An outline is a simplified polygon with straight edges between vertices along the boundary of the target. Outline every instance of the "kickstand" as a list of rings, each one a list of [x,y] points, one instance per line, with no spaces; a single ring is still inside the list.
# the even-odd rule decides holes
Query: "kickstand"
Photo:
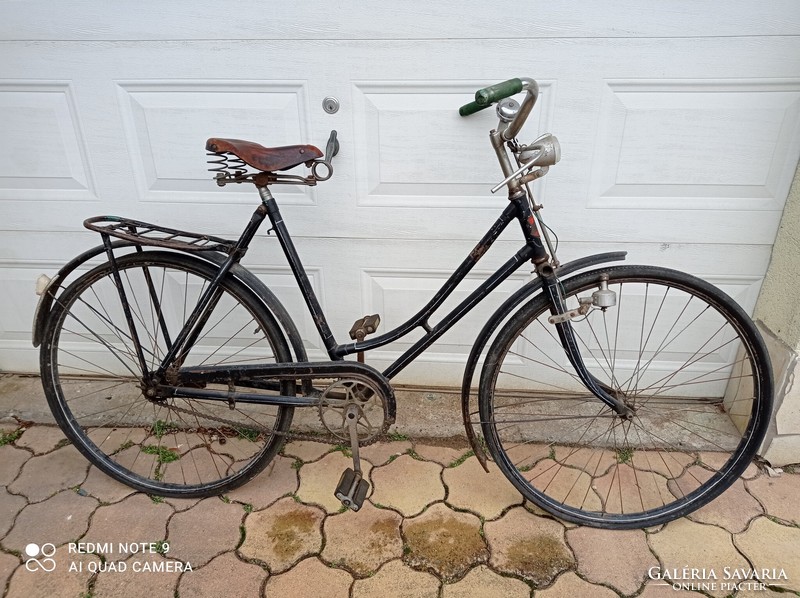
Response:
[[[355,405],[350,405],[345,412],[346,423],[349,431],[351,448],[354,467],[346,469],[343,473],[335,492],[335,496],[347,507],[354,511],[358,511],[361,507],[369,489],[369,483],[363,477],[360,465],[359,447],[357,429],[357,424],[359,417],[359,408]]]

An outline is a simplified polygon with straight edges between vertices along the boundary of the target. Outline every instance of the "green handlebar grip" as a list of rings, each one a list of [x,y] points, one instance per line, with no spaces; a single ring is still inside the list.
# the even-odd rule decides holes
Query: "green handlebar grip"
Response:
[[[486,108],[490,106],[486,105],[481,105],[476,102],[471,102],[459,108],[459,114],[463,117],[468,116]]]
[[[523,88],[523,82],[518,78],[514,78],[488,87],[477,91],[475,95],[475,101],[479,106],[487,107],[493,103],[521,92]]]

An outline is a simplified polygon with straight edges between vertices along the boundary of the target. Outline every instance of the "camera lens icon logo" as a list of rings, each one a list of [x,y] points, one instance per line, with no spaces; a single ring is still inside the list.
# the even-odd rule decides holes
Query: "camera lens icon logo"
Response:
[[[41,547],[35,543],[29,543],[25,548],[25,554],[29,557],[24,564],[27,570],[33,572],[41,570],[46,572],[50,572],[54,570],[56,566],[56,562],[52,557],[55,555],[56,549],[55,545],[51,543],[44,543]]]

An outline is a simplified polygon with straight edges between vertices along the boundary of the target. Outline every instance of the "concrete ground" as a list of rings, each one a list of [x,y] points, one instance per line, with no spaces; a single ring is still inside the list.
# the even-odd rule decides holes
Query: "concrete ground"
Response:
[[[525,501],[493,466],[487,475],[461,441],[426,438],[417,432],[363,448],[362,458],[373,489],[360,512],[343,511],[332,493],[341,473],[352,462],[333,446],[307,441],[290,442],[268,468],[253,481],[221,497],[192,500],[163,499],[138,493],[112,480],[91,466],[47,420],[30,380],[4,376],[0,381],[0,502],[0,587],[6,597],[191,597],[198,596],[363,597],[590,597],[699,595],[744,597],[800,594],[800,474],[789,468],[776,477],[754,463],[725,495],[691,515],[656,528],[615,532],[576,526],[553,519]]]

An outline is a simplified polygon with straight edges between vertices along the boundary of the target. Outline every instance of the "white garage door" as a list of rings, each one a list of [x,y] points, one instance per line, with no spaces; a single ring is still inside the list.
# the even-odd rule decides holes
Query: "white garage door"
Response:
[[[550,130],[562,141],[563,159],[534,189],[560,239],[562,261],[601,251],[627,249],[630,262],[654,263],[686,270],[712,281],[752,311],[800,152],[800,12],[795,2],[730,2],[724,11],[691,3],[638,2],[615,10],[599,3],[574,3],[533,13],[526,2],[504,5],[483,2],[378,4],[365,11],[355,0],[309,8],[305,2],[275,9],[260,2],[226,4],[143,2],[113,12],[100,0],[79,3],[4,3],[0,8],[0,204],[3,241],[0,248],[0,370],[36,371],[37,353],[30,344],[30,323],[34,308],[33,281],[41,271],[52,275],[68,258],[99,242],[80,225],[89,215],[116,214],[219,235],[237,234],[259,200],[252,188],[216,188],[205,168],[204,139],[212,136],[250,139],[266,145],[325,143],[329,130],[338,129],[342,146],[333,178],[316,189],[277,187],[277,199],[339,342],[344,342],[352,322],[366,313],[381,313],[386,331],[423,306],[503,208],[506,200],[488,192],[501,178],[486,134],[496,121],[489,111],[461,120],[456,111],[479,87],[520,75],[539,79],[543,95],[522,135],[524,141]],[[525,281],[525,269],[401,375],[401,382],[456,384],[476,331],[495,305]],[[296,320],[312,358],[323,358],[322,346],[274,238],[260,234],[245,262],[278,294]],[[518,230],[512,226],[448,305],[462,298],[520,246]],[[385,366],[411,342],[399,342],[369,356],[370,364]],[[342,108],[333,116],[322,111],[324,97],[337,96]]]

